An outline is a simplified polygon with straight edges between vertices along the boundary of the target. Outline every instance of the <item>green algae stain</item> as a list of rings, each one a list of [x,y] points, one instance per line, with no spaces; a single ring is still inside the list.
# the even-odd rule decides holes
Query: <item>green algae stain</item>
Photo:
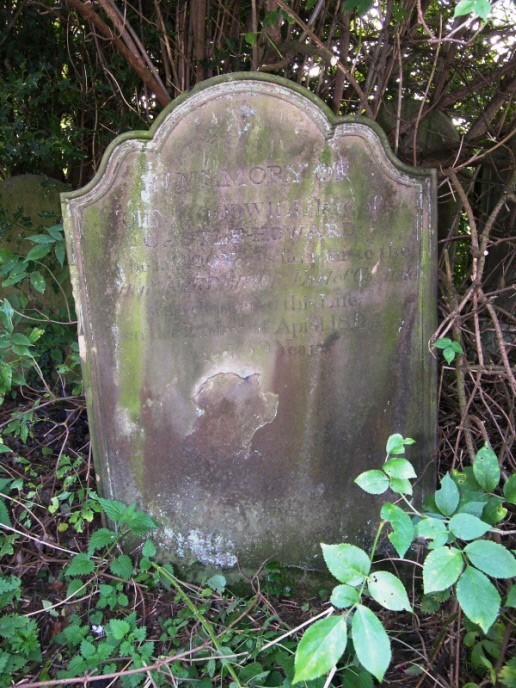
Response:
[[[116,320],[116,333],[119,348],[118,365],[118,404],[123,416],[128,422],[128,428],[131,434],[131,451],[130,458],[137,488],[141,492],[143,487],[145,434],[144,428],[135,432],[132,428],[142,428],[142,392],[146,379],[146,367],[148,360],[147,294],[150,272],[146,250],[143,244],[143,228],[134,222],[124,234],[118,246],[117,263],[119,267],[122,283],[129,288],[128,293],[120,298]],[[140,218],[145,216],[144,184],[146,169],[146,157],[142,152],[135,170],[128,202],[129,217]]]

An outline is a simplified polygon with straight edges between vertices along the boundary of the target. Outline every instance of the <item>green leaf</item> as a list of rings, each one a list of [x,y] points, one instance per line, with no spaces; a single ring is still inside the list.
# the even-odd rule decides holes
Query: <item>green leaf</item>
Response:
[[[46,234],[39,234],[35,235],[32,235],[25,238],[37,244],[52,244],[56,241],[53,237]]]
[[[498,676],[498,679],[501,684],[507,688],[515,688],[516,684],[516,658],[511,658],[501,669]]]
[[[503,489],[503,493],[506,501],[514,505],[516,504],[516,473],[513,473],[505,483]]]
[[[331,595],[330,601],[333,606],[339,609],[349,608],[358,602],[360,598],[357,590],[349,585],[341,584],[334,588]]]
[[[444,349],[450,348],[453,342],[454,341],[449,338],[441,338],[434,343],[434,347],[438,349]]]
[[[46,281],[42,275],[39,271],[35,271],[30,274],[30,283],[34,289],[40,293],[44,293],[46,288]]]
[[[207,580],[207,585],[213,590],[215,590],[219,594],[223,593],[227,583],[226,577],[221,574],[216,574],[212,576]]]
[[[516,560],[513,554],[502,545],[488,540],[478,540],[468,544],[464,550],[472,565],[494,578],[510,578],[516,575]]]
[[[391,478],[389,482],[389,486],[392,491],[398,494],[409,495],[413,495],[413,490],[412,485],[408,479],[400,478]]]
[[[344,652],[347,642],[347,628],[345,618],[339,615],[316,621],[304,634],[297,648],[295,658],[295,672],[293,683],[315,679],[332,669],[336,664]]]
[[[89,541],[88,552],[90,556],[97,550],[107,546],[111,544],[116,541],[117,536],[115,532],[109,529],[105,528],[101,528],[92,534]]]
[[[407,513],[397,506],[387,501],[382,507],[381,512],[381,518],[389,522],[393,528],[393,532],[388,535],[389,539],[400,557],[404,557],[414,538],[415,534],[415,530],[411,520]]]
[[[459,513],[450,518],[449,527],[450,532],[458,538],[465,541],[473,540],[480,537],[490,530],[491,526],[474,516],[463,513]]]
[[[342,11],[352,11],[356,9],[358,14],[361,16],[367,13],[373,6],[375,0],[345,0],[342,6]]]
[[[245,40],[248,45],[254,45],[257,43],[257,39],[258,35],[256,32],[249,32],[245,34]]]
[[[405,453],[405,444],[414,442],[409,437],[407,442],[400,433],[396,433],[389,436],[386,445],[386,453],[388,456],[393,455],[401,455]]]
[[[157,549],[155,545],[151,540],[147,540],[144,545],[142,549],[142,553],[143,557],[150,558],[154,557],[157,553]]]
[[[441,489],[435,492],[435,502],[437,507],[442,514],[446,516],[451,516],[455,511],[459,503],[460,497],[459,489],[449,474],[446,474],[441,481]]]
[[[129,580],[131,578],[133,571],[133,563],[130,557],[126,554],[122,554],[116,558],[111,562],[110,569],[113,574],[125,580]]]
[[[73,557],[69,565],[65,568],[64,575],[67,576],[73,576],[86,575],[93,572],[95,568],[95,564],[86,553],[82,553]]]
[[[342,583],[346,583],[350,585],[359,585],[368,574],[370,569],[371,563],[369,558],[365,551],[354,545],[343,543],[345,544],[331,545],[321,544],[325,561],[330,573]]]
[[[478,451],[473,462],[473,470],[475,478],[481,487],[488,492],[494,491],[498,484],[500,479],[500,467],[498,459],[496,455],[489,445],[486,445]]]
[[[405,479],[416,478],[417,476],[412,464],[407,460],[403,458],[395,458],[387,460],[383,467],[383,471],[391,478]]]
[[[6,525],[10,527],[12,527],[12,523],[10,517],[7,507],[3,499],[0,499],[0,524]]]
[[[37,261],[46,256],[50,251],[52,247],[50,244],[40,244],[33,247],[29,252],[25,258],[23,263],[27,263],[31,260]]]
[[[123,639],[130,631],[130,625],[127,621],[123,620],[115,619],[111,619],[108,625],[107,629],[115,639],[119,641]]]
[[[50,236],[51,236],[57,241],[63,241],[63,225],[64,224],[60,223],[47,228],[46,230]]]
[[[506,601],[504,605],[507,608],[516,608],[516,584],[512,584],[510,589],[508,593]]]
[[[127,512],[128,508],[125,504],[121,502],[116,500],[99,497],[98,500],[101,507],[108,518],[116,523],[118,523],[121,517]]]
[[[438,519],[430,517],[426,517],[417,523],[416,529],[418,537],[421,537],[432,541],[431,549],[435,549],[444,545],[448,542],[448,531],[444,522]]]
[[[354,666],[351,666],[346,668],[342,674],[342,681],[341,685],[347,688],[374,688],[373,679],[372,675],[368,672],[361,670]]]
[[[424,593],[426,594],[447,589],[456,582],[464,567],[464,563],[462,553],[457,548],[444,546],[437,548],[429,553],[425,560],[423,568],[423,573]]]
[[[482,520],[493,525],[505,519],[508,510],[503,505],[503,498],[496,495],[491,495],[488,499],[482,514]]]
[[[497,619],[500,607],[501,599],[497,590],[485,575],[473,567],[467,566],[465,570],[460,577],[456,587],[457,599],[461,608],[467,617],[474,623],[478,624],[486,634],[492,625]]]
[[[360,488],[370,494],[382,494],[389,488],[389,478],[384,472],[376,469],[369,470],[360,474],[354,481]]]
[[[381,682],[391,660],[391,650],[389,638],[381,622],[371,610],[358,604],[352,620],[352,633],[354,649],[362,666]]]
[[[367,585],[369,592],[375,601],[385,608],[393,611],[412,610],[405,587],[399,579],[391,573],[386,571],[377,571],[370,574]]]

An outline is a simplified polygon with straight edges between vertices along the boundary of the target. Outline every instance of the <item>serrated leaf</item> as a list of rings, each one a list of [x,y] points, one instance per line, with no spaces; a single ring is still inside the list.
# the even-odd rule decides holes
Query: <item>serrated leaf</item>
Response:
[[[474,623],[478,624],[486,634],[492,625],[497,619],[500,607],[501,599],[499,594],[495,587],[484,574],[472,567],[467,566],[465,570],[460,577],[456,587],[457,599],[461,608],[467,617]]]
[[[93,572],[95,568],[95,564],[86,553],[82,553],[73,557],[64,572],[64,576],[73,576],[86,575]]]
[[[74,579],[69,582],[66,593],[67,598],[72,596],[76,594],[84,585],[83,581],[76,579]]]
[[[222,594],[226,586],[227,582],[225,576],[221,574],[216,574],[212,576],[207,580],[207,585],[214,590],[219,594]]]
[[[393,528],[393,532],[388,535],[389,539],[400,557],[403,558],[410,546],[415,536],[415,530],[412,522],[408,514],[399,507],[387,501],[382,507],[381,512],[381,518],[389,522]]]
[[[144,536],[157,527],[156,523],[151,516],[144,512],[139,511],[135,511],[125,521],[123,516],[120,522],[125,522],[133,534],[140,536]]]
[[[371,563],[369,558],[365,551],[354,545],[343,543],[344,544],[332,545],[321,544],[322,549],[325,562],[330,572],[339,582],[351,585],[359,585],[368,574],[370,570]]]
[[[86,658],[92,657],[96,652],[95,646],[92,642],[85,639],[81,641],[80,649],[81,655]]]
[[[144,545],[142,549],[142,553],[143,557],[150,558],[154,557],[157,553],[157,549],[155,545],[151,540],[147,540]]]
[[[6,505],[3,499],[0,499],[0,524],[6,525],[7,526],[12,527],[12,525],[9,513]]]
[[[421,537],[432,541],[431,549],[435,549],[444,545],[448,542],[448,531],[444,522],[438,519],[430,517],[427,517],[417,523],[416,529],[418,537]]]
[[[125,580],[129,580],[131,578],[133,571],[133,563],[130,557],[126,554],[122,554],[116,558],[111,562],[110,569],[113,574]]]
[[[315,679],[332,669],[336,664],[344,652],[347,642],[347,629],[345,617],[339,616],[331,616],[331,617],[317,621],[305,632],[297,648],[295,658],[295,672],[293,683]]]
[[[354,648],[361,665],[375,677],[381,683],[391,660],[391,650],[389,638],[381,622],[371,610],[361,605],[357,605],[352,622],[352,635]]]
[[[473,470],[475,478],[479,485],[488,492],[494,491],[498,484],[500,479],[500,466],[497,456],[489,445],[486,445],[478,451],[473,462]]]
[[[462,572],[464,565],[462,554],[457,548],[444,546],[431,551],[426,558],[423,567],[424,594],[445,590],[455,583]]]
[[[461,513],[469,514],[478,518],[482,516],[486,502],[478,501],[468,501],[460,505],[458,510],[460,514]]]
[[[108,625],[108,630],[111,634],[116,640],[121,641],[130,631],[130,625],[127,621],[118,619],[111,619]]]
[[[516,504],[516,473],[513,473],[505,483],[503,487],[503,493],[506,501],[513,505]]]
[[[490,530],[491,526],[474,516],[463,513],[459,513],[450,518],[449,527],[450,532],[458,538],[465,541],[469,541],[480,537]]]
[[[394,458],[389,460],[383,465],[383,470],[390,478],[407,479],[416,478],[417,476],[412,464],[407,460],[403,458]]]
[[[389,478],[384,472],[376,469],[372,469],[361,473],[354,481],[357,485],[367,493],[376,495],[384,493],[389,488]]]
[[[125,504],[117,500],[110,499],[99,497],[98,501],[101,507],[108,518],[114,522],[118,523],[120,519],[126,512],[128,508]]]
[[[401,581],[394,575],[387,571],[376,571],[370,574],[367,584],[368,590],[375,601],[388,610],[397,611],[412,611],[406,590]]]
[[[358,602],[360,598],[357,590],[349,585],[341,584],[334,588],[331,595],[330,601],[333,606],[339,609],[349,608]]]
[[[101,528],[93,533],[90,538],[88,548],[88,554],[91,555],[97,550],[107,546],[111,544],[116,541],[117,536],[115,532],[109,529],[105,528]]]
[[[391,478],[389,481],[389,486],[392,491],[398,494],[409,495],[413,495],[413,490],[412,485],[408,479],[400,478]]]
[[[467,555],[472,565],[489,575],[495,578],[510,578],[516,576],[516,559],[510,551],[500,544],[487,540],[478,540],[468,544],[464,549],[465,554]]]
[[[449,474],[446,474],[441,481],[441,489],[435,492],[435,502],[437,507],[442,514],[446,516],[451,516],[456,510],[458,506],[460,498],[460,495],[458,487]]]
[[[389,436],[386,445],[386,453],[388,456],[393,455],[401,455],[405,453],[404,438],[400,433],[396,433]]]

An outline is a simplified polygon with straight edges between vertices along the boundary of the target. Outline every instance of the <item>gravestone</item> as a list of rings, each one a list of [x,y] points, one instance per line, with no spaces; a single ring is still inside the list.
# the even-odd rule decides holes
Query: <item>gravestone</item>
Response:
[[[319,542],[365,541],[374,529],[376,509],[353,482],[358,472],[382,464],[387,435],[400,431],[417,439],[417,472],[433,457],[435,425],[434,366],[427,344],[435,326],[435,180],[430,172],[405,167],[394,159],[379,129],[364,119],[336,119],[319,100],[300,87],[278,78],[247,74],[206,81],[164,111],[150,133],[135,132],[118,138],[107,151],[101,171],[85,189],[62,196],[74,290],[80,318],[79,332],[96,466],[104,495],[138,505],[160,523],[157,535],[162,558],[188,563],[195,561],[225,568],[255,568],[269,557],[297,567],[321,568]]]

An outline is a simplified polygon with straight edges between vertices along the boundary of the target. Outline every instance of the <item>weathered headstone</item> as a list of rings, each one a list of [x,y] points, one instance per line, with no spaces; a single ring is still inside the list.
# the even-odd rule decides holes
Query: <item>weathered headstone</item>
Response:
[[[271,556],[287,565],[320,568],[319,542],[360,541],[373,531],[371,502],[352,482],[359,472],[382,463],[387,436],[396,431],[415,437],[419,469],[432,458],[435,427],[434,369],[427,344],[435,324],[435,279],[434,178],[429,172],[404,167],[393,158],[375,127],[364,120],[336,120],[319,100],[289,82],[259,75],[239,75],[206,82],[165,110],[150,134],[139,132],[120,137],[110,147],[100,173],[84,190],[62,195],[72,274],[80,316],[80,335],[96,464],[104,494],[128,503],[134,501],[161,523],[158,535],[162,557],[222,566],[254,568]]]

